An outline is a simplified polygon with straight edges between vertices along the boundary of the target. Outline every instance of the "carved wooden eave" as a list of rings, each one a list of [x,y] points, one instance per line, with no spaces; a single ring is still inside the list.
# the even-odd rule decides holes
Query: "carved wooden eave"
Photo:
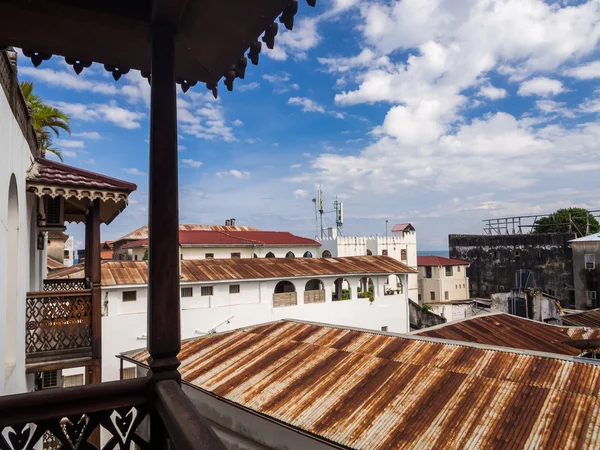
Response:
[[[27,190],[39,197],[49,196],[53,198],[60,197],[65,198],[65,221],[79,223],[85,222],[90,200],[100,199],[100,222],[108,224],[128,205],[128,195],[138,188],[135,184],[130,183],[49,160],[37,158],[27,172]]]
[[[2,0],[0,4],[0,50],[10,45],[22,48],[24,55],[30,58],[36,67],[54,55],[64,56],[67,63],[79,74],[93,62],[103,64],[116,80],[134,68],[150,81],[150,55],[151,43],[148,37],[153,23],[166,21],[176,29],[175,50],[175,77],[184,92],[201,82],[217,97],[217,86],[221,79],[230,92],[236,78],[244,79],[248,60],[257,66],[263,43],[270,49],[274,48],[278,27],[277,19],[289,30],[293,29],[295,16],[298,10],[298,0],[151,0],[90,0],[83,2],[63,0]],[[306,0],[311,7],[317,0]]]

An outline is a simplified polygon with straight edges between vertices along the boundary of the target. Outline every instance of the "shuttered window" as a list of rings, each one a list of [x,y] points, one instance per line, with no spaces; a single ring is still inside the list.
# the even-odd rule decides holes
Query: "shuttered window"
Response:
[[[191,287],[182,287],[181,290],[181,297],[193,297],[193,288]]]
[[[137,377],[136,369],[135,365],[134,367],[131,367],[123,368],[123,380],[132,379]]]
[[[213,294],[213,286],[202,286],[201,289],[201,296],[212,296]]]
[[[235,284],[233,285],[229,285],[229,293],[232,294],[238,294],[240,291],[240,286],[239,284]]]
[[[136,301],[137,295],[137,291],[124,291],[122,294],[122,301],[126,302],[127,301]]]

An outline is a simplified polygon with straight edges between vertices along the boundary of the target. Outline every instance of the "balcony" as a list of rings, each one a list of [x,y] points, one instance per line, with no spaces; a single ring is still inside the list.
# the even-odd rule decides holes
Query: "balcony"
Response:
[[[297,292],[288,292],[284,293],[273,293],[273,308],[281,307],[292,306],[297,306]]]
[[[84,279],[61,279],[57,280],[45,280],[43,292],[31,292],[27,293],[25,342],[26,362],[28,371],[43,368],[47,369],[49,363],[57,363],[69,361],[74,364],[92,358],[92,331],[91,327],[92,311],[92,290],[88,288],[88,282]]]
[[[304,303],[306,304],[317,303],[324,303],[326,300],[326,292],[323,288],[318,290],[313,290],[305,291],[304,294]]]

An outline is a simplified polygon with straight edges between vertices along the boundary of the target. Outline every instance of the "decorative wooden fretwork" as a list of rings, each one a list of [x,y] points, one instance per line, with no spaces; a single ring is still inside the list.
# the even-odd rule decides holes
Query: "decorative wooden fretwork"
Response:
[[[111,449],[128,450],[135,444],[140,449],[148,449],[149,445],[138,433],[138,428],[147,414],[144,406],[131,406],[122,408],[57,418],[33,423],[18,424],[2,427],[0,435],[0,450],[31,450],[35,448],[52,449],[71,449],[75,450],[84,449],[113,450]],[[103,445],[95,446],[89,441],[92,434],[99,426],[109,434],[103,433]]]
[[[74,291],[44,292],[28,293],[27,297],[26,318],[26,354],[29,355],[47,351],[89,348],[92,342],[91,325],[92,294],[90,290]]]
[[[44,280],[43,291],[74,291],[85,290],[90,288],[88,281],[84,278],[72,279],[48,279]]]

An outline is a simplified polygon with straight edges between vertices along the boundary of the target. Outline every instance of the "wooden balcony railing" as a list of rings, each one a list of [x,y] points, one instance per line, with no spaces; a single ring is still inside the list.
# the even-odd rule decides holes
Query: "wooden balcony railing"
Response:
[[[273,294],[273,308],[279,307],[292,306],[297,306],[297,292],[288,292],[286,293],[277,293]]]
[[[84,278],[79,278],[75,279],[48,279],[44,280],[43,291],[61,291],[84,290],[90,288],[89,282]]]
[[[317,303],[324,303],[326,300],[326,291],[321,289],[322,290],[315,290],[305,291],[304,294],[304,303],[306,304]]]
[[[92,332],[91,328],[92,298],[91,289],[83,290],[32,292],[27,294],[26,305],[26,360],[27,364],[70,358],[90,357],[92,349]]]
[[[134,443],[139,449],[158,448],[175,448],[179,450],[206,449],[224,450],[223,445],[174,380],[157,381],[153,390],[148,378],[128,380],[76,387],[41,391],[0,397],[0,410],[7,414],[0,414],[0,449],[25,450],[43,448],[43,442],[66,449],[112,449],[129,450]],[[100,434],[99,429],[104,429],[102,443],[98,442]]]

